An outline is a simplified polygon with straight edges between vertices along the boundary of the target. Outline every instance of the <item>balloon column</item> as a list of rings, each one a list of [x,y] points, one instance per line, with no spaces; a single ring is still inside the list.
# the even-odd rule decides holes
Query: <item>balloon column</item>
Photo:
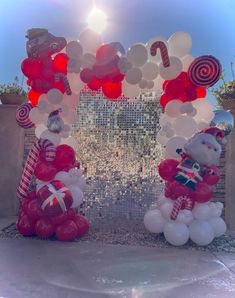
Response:
[[[212,187],[218,183],[220,176],[218,166],[223,144],[227,143],[225,137],[231,130],[233,123],[228,112],[222,111],[213,111],[213,107],[208,100],[204,98],[206,94],[206,89],[218,81],[221,73],[221,65],[215,57],[207,55],[194,59],[175,79],[163,81],[163,93],[160,102],[165,111],[160,118],[161,128],[157,136],[158,141],[165,146],[165,158],[158,167],[159,174],[165,182],[165,192],[157,201],[157,207],[148,211],[145,215],[144,220],[145,227],[152,233],[163,233],[167,241],[173,245],[179,246],[184,244],[190,239],[198,245],[208,245],[213,239],[225,233],[226,225],[221,216],[223,204],[219,202],[210,202],[213,194]],[[229,119],[228,124],[219,125],[218,119]]]
[[[83,191],[86,183],[75,154],[76,142],[74,138],[70,136],[71,125],[76,119],[76,108],[79,102],[79,96],[71,91],[67,77],[67,68],[68,56],[63,53],[55,54],[66,47],[66,39],[54,36],[44,29],[30,29],[28,33],[27,51],[28,57],[22,63],[22,71],[28,78],[28,85],[32,87],[28,95],[30,102],[23,104],[17,109],[16,120],[19,125],[25,129],[34,127],[37,140],[30,151],[25,164],[17,194],[21,202],[20,211],[17,226],[20,233],[24,236],[36,235],[42,238],[46,238],[56,235],[57,240],[70,241],[82,236],[88,231],[89,225],[87,219],[79,213],[80,207],[83,202]],[[36,190],[30,192],[30,186],[34,175],[36,179]]]

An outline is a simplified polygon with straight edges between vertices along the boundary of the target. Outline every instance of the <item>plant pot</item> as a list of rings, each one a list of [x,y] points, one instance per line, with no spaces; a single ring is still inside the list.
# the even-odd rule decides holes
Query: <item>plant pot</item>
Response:
[[[230,110],[234,115],[235,113],[235,97],[234,99],[230,98],[232,99],[221,100],[221,104],[224,110]]]
[[[25,102],[27,102],[27,98],[25,96],[13,93],[3,93],[5,94],[1,94],[0,97],[2,104],[4,104],[19,105]]]

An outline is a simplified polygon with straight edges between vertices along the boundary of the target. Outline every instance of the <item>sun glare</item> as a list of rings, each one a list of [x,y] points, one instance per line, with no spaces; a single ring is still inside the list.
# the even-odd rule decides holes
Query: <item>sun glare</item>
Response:
[[[107,17],[105,13],[99,9],[95,7],[94,7],[92,11],[90,13],[87,18],[88,27],[93,30],[99,33],[102,33],[106,27],[107,23]]]

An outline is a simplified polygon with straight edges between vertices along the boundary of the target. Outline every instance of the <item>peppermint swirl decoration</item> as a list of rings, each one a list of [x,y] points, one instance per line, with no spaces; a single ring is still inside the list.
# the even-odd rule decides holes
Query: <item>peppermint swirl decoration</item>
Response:
[[[197,58],[193,61],[189,67],[188,72],[188,76],[191,82],[195,85],[201,87],[205,87],[207,88],[212,86],[219,80],[221,73],[221,65],[218,59],[213,56],[209,55],[205,55]]]
[[[29,118],[29,114],[31,110],[34,107],[29,103],[23,103],[23,104],[19,106],[16,112],[16,120],[19,126],[20,126],[26,129],[28,128],[32,128],[34,125],[34,124]]]

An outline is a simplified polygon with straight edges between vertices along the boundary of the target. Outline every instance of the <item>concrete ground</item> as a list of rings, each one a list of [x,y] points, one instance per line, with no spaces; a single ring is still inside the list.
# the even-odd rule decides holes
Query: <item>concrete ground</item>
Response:
[[[133,298],[184,297],[197,297],[210,298],[214,297],[229,298],[235,297],[235,254],[185,250],[174,248],[161,249],[136,246],[110,245],[100,243],[78,242],[65,243],[54,241],[44,241],[33,239],[0,239],[0,298],[39,298],[43,297],[54,298],[88,298],[129,297]]]

